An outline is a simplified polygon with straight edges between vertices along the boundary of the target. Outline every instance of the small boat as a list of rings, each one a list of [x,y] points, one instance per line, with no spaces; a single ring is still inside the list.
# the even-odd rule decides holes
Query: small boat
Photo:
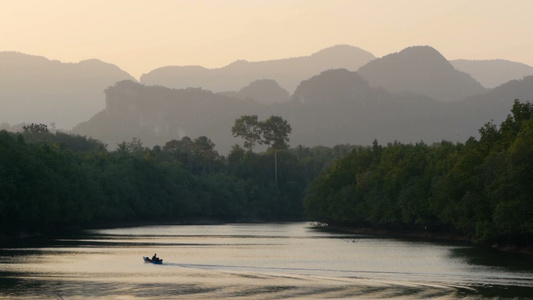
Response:
[[[143,258],[145,262],[145,263],[162,264],[163,264],[163,259],[157,258],[154,260],[153,260],[148,257],[144,257],[143,255]]]

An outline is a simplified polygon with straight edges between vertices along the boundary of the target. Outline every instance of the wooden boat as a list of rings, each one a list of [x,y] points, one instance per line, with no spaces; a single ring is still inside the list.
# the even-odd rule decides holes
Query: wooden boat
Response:
[[[163,264],[163,259],[157,258],[155,259],[157,260],[152,260],[152,259],[148,257],[144,257],[143,255],[143,258],[145,262],[145,263],[162,264]]]

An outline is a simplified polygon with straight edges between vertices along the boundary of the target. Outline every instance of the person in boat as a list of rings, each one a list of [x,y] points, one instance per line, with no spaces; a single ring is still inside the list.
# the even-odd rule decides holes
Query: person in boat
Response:
[[[158,258],[156,253],[155,253],[152,258],[151,260],[154,261],[154,262],[159,260],[159,258]]]

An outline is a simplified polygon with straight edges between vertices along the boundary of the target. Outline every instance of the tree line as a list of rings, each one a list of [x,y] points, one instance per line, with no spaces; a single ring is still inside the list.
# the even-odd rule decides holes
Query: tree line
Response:
[[[520,103],[517,99],[507,119],[498,126],[490,122],[480,129],[480,139],[470,138],[464,143],[443,142],[429,146],[422,142],[414,144],[390,143],[383,147],[375,141],[371,147],[354,149],[352,153],[336,161],[311,183],[304,201],[305,211],[313,219],[332,224],[385,228],[393,230],[423,230],[431,232],[448,232],[465,235],[482,241],[531,245],[533,241],[533,163],[533,106],[530,102]]]
[[[118,144],[114,150],[108,150],[106,145],[97,140],[77,135],[49,131],[46,125],[32,124],[24,127],[24,131],[19,133],[0,132],[0,234],[15,235],[20,233],[49,232],[67,228],[80,228],[124,222],[191,222],[197,220],[240,221],[268,221],[299,220],[304,218],[302,201],[307,185],[323,168],[337,158],[347,154],[353,147],[349,145],[343,145],[332,148],[320,147],[300,147],[257,153],[236,144],[227,156],[219,155],[213,142],[206,136],[195,138],[186,137],[169,141],[163,145],[150,148],[144,147],[141,140],[135,138]],[[278,158],[278,185],[274,179],[274,155]],[[276,124],[287,124],[284,120],[274,118]]]
[[[227,156],[220,155],[209,137],[185,137],[169,141],[163,145],[147,148],[137,138],[120,143],[112,152],[100,141],[77,135],[49,131],[46,125],[30,124],[20,133],[0,132],[0,233],[45,232],[66,228],[79,228],[123,222],[191,222],[197,220],[242,221],[271,221],[311,219],[328,223],[402,230],[457,233],[485,241],[531,245],[533,241],[533,119],[533,104],[515,101],[510,115],[498,126],[490,122],[480,129],[480,139],[470,138],[464,143],[443,142],[434,145],[392,143],[382,146],[376,141],[369,147],[342,145],[332,147],[288,147],[290,124],[277,116],[261,122],[254,116],[243,116],[235,121],[231,133],[243,138],[244,146],[235,145]],[[254,146],[261,143],[269,146],[269,150],[259,153],[253,152]]]

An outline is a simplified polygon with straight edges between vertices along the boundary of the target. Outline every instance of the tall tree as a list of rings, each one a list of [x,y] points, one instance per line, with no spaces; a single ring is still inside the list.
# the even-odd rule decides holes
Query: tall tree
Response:
[[[288,135],[291,133],[292,129],[289,123],[285,120],[279,116],[270,116],[266,121],[261,123],[261,129],[263,137],[263,143],[269,145],[271,149],[279,150],[288,149],[289,147],[289,139]]]
[[[275,183],[277,187],[278,172],[277,159],[277,151],[287,149],[289,148],[289,139],[288,134],[292,131],[290,124],[285,120],[279,116],[270,116],[266,121],[261,123],[261,131],[263,135],[263,143],[269,145],[274,152],[275,164]]]
[[[262,130],[260,122],[259,123],[257,115],[253,115],[249,116],[245,115],[235,120],[235,123],[231,130],[234,137],[240,137],[244,139],[244,147],[251,151],[252,151],[256,143],[262,144],[261,135],[261,130]]]

